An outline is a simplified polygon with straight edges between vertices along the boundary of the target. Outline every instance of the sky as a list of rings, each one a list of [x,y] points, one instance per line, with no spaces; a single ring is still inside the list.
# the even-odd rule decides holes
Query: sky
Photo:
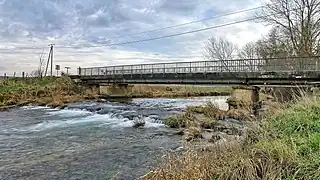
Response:
[[[183,26],[145,33],[139,33],[165,27],[217,16],[262,5],[260,0],[137,0],[22,0],[0,0],[0,76],[5,73],[11,75],[15,72],[19,75],[23,71],[30,72],[38,68],[40,56],[44,52],[44,58],[48,58],[49,44],[55,44],[54,51],[54,65],[59,64],[63,71],[66,66],[71,67],[71,73],[76,73],[77,67],[86,67],[146,63],[204,60],[203,54],[206,41],[211,37],[223,37],[236,44],[240,47],[249,42],[257,40],[269,30],[265,25],[259,22],[246,22],[205,31],[151,41],[122,45],[109,45],[120,43],[146,39],[190,31],[243,20],[254,17],[258,10],[213,19]]]

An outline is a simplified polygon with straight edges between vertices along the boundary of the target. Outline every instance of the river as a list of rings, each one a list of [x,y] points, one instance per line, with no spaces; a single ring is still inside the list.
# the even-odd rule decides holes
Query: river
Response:
[[[69,104],[66,109],[53,109],[46,107],[29,106],[12,109],[6,112],[0,112],[0,179],[9,180],[63,179],[88,179],[92,180],[109,179],[115,176],[119,179],[136,179],[152,169],[165,152],[178,150],[184,140],[179,136],[174,134],[174,130],[164,126],[162,121],[171,115],[181,113],[187,106],[205,104],[208,100],[216,103],[223,109],[227,108],[226,97],[202,97],[200,98],[170,99],[166,98],[146,99],[134,99],[128,103],[110,102],[95,102],[91,101]],[[147,122],[144,128],[132,128],[133,122],[137,118],[142,118]]]

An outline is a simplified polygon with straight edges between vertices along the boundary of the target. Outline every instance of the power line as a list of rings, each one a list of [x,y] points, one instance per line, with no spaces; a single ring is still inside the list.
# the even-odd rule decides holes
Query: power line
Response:
[[[132,41],[123,42],[117,43],[100,45],[90,46],[91,47],[105,47],[121,45],[133,44],[137,43],[150,41],[162,39],[167,38],[184,35],[198,32],[205,31],[222,27],[228,26],[245,22],[251,21],[265,17],[267,17],[273,15],[273,14],[269,14],[271,15],[260,16],[243,20],[237,21],[230,23],[223,24],[209,27],[195,30],[183,32],[181,33],[177,33],[169,35],[162,36],[151,38],[138,40]],[[65,46],[60,46],[60,48],[73,48],[75,47]],[[28,49],[26,48],[25,48],[23,49]],[[294,9],[290,10],[291,11]],[[277,13],[276,13],[275,14],[279,14]]]
[[[280,13],[274,13],[272,14],[271,14],[263,16],[258,16],[256,17],[243,20],[237,21],[230,23],[223,24],[209,27],[195,30],[183,32],[181,33],[177,33],[169,35],[162,36],[151,38],[138,40],[132,41],[123,42],[110,44],[95,46],[90,46],[93,47],[105,47],[121,45],[133,44],[143,42],[151,41],[156,40],[173,37],[178,36],[200,32],[209,30],[223,27],[233,25],[242,23],[259,19],[273,15],[278,14]],[[296,9],[294,9],[289,10],[292,11]]]
[[[263,6],[258,6],[258,7],[246,9],[232,12],[218,15],[219,16],[215,16],[207,18],[194,21],[192,21],[185,23],[174,25],[169,26],[156,29],[134,33],[121,36],[112,37],[109,39],[115,39],[125,37],[137,35],[144,34],[152,32],[154,32],[162,30],[169,29],[173,28],[187,25],[201,22],[205,21],[219,18],[223,17],[237,14],[245,12],[247,12],[258,9],[265,7]]]
[[[189,31],[184,32],[180,33],[171,34],[171,35],[162,36],[151,38],[139,40],[134,41],[130,41],[118,43],[109,44],[96,46],[90,46],[93,47],[104,47],[113,46],[122,45],[133,44],[143,42],[156,40],[173,37],[199,32],[205,31],[222,27],[233,25],[245,22],[251,21],[265,17],[266,16],[261,16],[259,17],[251,18],[243,20],[237,21],[230,23],[223,24],[200,29]],[[71,47],[64,47],[67,48],[73,48]]]
[[[117,43],[100,45],[90,46],[91,47],[105,47],[121,45],[133,44],[143,42],[151,41],[156,40],[173,37],[199,32],[205,31],[218,28],[224,27],[228,26],[242,23],[259,19],[267,16],[258,16],[260,17],[256,17],[238,21],[233,22],[219,25],[209,27],[195,30],[183,32],[181,33],[177,33],[169,35],[162,36],[151,38],[138,40],[132,41],[123,42]],[[75,47],[61,46],[57,46],[55,47],[62,48],[73,48]],[[269,16],[271,15],[267,15]]]

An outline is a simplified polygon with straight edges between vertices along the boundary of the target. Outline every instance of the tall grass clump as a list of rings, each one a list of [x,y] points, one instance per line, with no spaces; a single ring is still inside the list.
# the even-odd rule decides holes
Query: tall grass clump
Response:
[[[303,96],[295,99],[294,104],[288,105],[283,105],[287,108],[261,121],[255,122],[247,131],[243,140],[235,144],[230,142],[210,145],[205,151],[200,151],[192,145],[184,152],[167,154],[158,168],[145,175],[142,179],[153,179],[157,180],[168,179],[182,180],[189,179],[209,179],[228,179],[232,180],[241,179],[263,179],[267,180],[280,179],[301,179],[320,180],[320,99],[312,97]]]
[[[0,107],[3,107],[13,105],[23,105],[27,104],[34,103],[42,105],[59,106],[65,103],[74,102],[79,100],[88,99],[94,98],[97,94],[97,89],[91,88],[86,88],[79,86],[72,81],[69,77],[46,77],[44,78],[15,79],[9,79],[1,82],[0,87]]]

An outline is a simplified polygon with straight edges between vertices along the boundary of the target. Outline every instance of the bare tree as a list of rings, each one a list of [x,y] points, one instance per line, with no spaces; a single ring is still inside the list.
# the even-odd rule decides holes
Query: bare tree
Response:
[[[244,47],[239,50],[238,54],[239,58],[244,59],[253,59],[258,58],[257,43],[255,42],[250,42],[244,45]]]
[[[297,56],[309,56],[319,54],[320,32],[320,1],[318,0],[270,0],[270,3],[266,3],[265,8],[262,13],[264,17],[263,16],[263,20],[268,23],[279,29],[279,32],[282,38],[288,40],[286,49],[292,49],[293,54]]]
[[[277,58],[282,57],[282,58],[294,55],[293,50],[288,39],[281,39],[279,36],[279,31],[277,28],[273,28],[267,36],[268,37],[263,38],[260,40],[256,42],[256,52],[258,57],[266,59],[269,58]]]
[[[239,49],[238,53],[238,57],[244,60],[241,61],[241,67],[242,67],[247,70],[251,71],[258,70],[257,68],[258,64],[258,47],[256,42],[249,42],[240,49]]]
[[[233,55],[235,54],[237,50],[237,46],[235,45],[231,42],[225,39],[221,38],[218,38],[212,37],[210,38],[209,38],[208,42],[205,48],[205,57],[210,60],[229,60],[233,59]]]
[[[43,50],[39,57],[39,66],[36,72],[37,73],[37,77],[38,77],[42,78],[44,71],[44,64],[45,66],[44,61],[44,57],[43,59],[44,55],[44,50]]]
[[[206,45],[205,50],[205,58],[209,60],[218,60],[218,62],[214,62],[213,66],[217,66],[221,68],[224,67],[224,70],[230,71],[229,66],[230,61],[227,60],[233,60],[233,56],[237,51],[237,46],[235,45],[231,42],[226,39],[220,38],[211,37]]]

